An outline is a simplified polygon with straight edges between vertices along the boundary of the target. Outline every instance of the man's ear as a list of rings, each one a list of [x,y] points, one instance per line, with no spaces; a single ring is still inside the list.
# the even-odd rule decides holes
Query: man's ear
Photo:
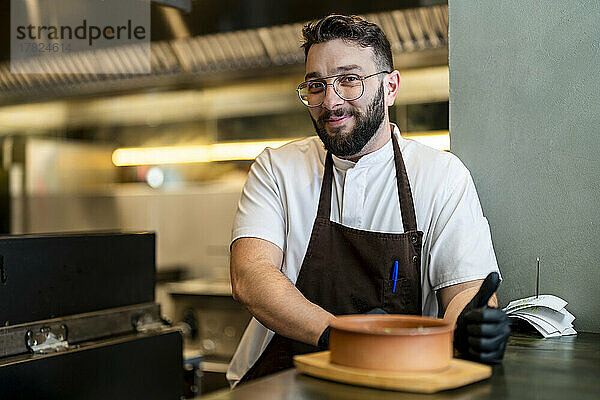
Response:
[[[384,78],[384,89],[385,103],[387,107],[391,107],[394,103],[396,98],[399,91],[401,79],[399,71],[394,70]]]

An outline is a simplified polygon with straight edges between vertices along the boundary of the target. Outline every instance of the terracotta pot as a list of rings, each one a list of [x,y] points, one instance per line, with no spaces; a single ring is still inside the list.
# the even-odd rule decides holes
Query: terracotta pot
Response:
[[[330,323],[331,328],[330,339],[330,362],[336,364],[364,369],[404,372],[437,372],[448,368],[453,355],[453,337],[454,323],[440,319],[424,317],[403,315],[350,315],[338,317]]]

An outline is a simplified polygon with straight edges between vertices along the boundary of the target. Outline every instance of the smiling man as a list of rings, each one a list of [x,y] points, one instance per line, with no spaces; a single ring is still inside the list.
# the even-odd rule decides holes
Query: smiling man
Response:
[[[492,245],[488,223],[484,216],[469,172],[455,156],[402,138],[398,129],[389,119],[388,109],[394,102],[400,88],[400,74],[394,68],[389,42],[378,26],[355,16],[332,15],[307,25],[303,30],[306,59],[305,81],[298,86],[298,95],[308,110],[318,136],[294,142],[277,149],[266,149],[253,164],[243,191],[233,229],[231,252],[231,274],[233,295],[254,315],[231,362],[227,376],[232,385],[291,367],[293,355],[328,348],[329,324],[338,315],[364,313],[395,313],[434,316],[441,315],[456,295],[481,287],[474,298],[462,296],[455,334],[455,347],[467,358],[492,363],[501,361],[509,331],[506,315],[502,311],[486,304],[496,305],[495,292],[499,282],[498,268]]]

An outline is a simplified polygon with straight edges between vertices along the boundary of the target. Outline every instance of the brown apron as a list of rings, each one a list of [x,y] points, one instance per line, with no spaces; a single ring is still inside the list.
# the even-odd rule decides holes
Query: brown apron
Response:
[[[327,154],[317,214],[309,243],[296,284],[297,289],[308,299],[334,315],[355,314],[365,313],[375,308],[380,308],[389,313],[421,315],[421,285],[420,262],[423,232],[418,231],[410,185],[396,137],[392,133],[392,138],[399,198],[404,230],[403,234],[366,231],[352,228],[330,221],[333,167],[331,153]],[[317,347],[275,334],[267,347],[240,382],[246,382],[293,366],[293,355],[318,351]],[[399,261],[395,293],[393,275],[395,261]]]

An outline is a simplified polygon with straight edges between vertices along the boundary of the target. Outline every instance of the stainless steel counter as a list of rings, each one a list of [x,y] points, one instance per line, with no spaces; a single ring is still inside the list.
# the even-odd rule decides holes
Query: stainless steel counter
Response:
[[[232,297],[232,292],[230,280],[218,280],[196,279],[183,281],[170,283],[165,285],[167,292],[171,294],[184,295],[194,295],[217,296],[225,296]]]
[[[240,386],[234,390],[222,390],[201,398],[208,400],[264,400],[279,399],[318,400],[415,399],[554,399],[598,399],[600,395],[600,334],[581,333],[575,336],[546,339],[521,334],[512,336],[509,340],[504,361],[501,365],[494,366],[492,378],[468,386],[435,394],[418,394],[366,388],[327,381],[300,374],[296,369],[287,370]]]
[[[196,333],[185,339],[184,346],[186,352],[202,354],[202,393],[222,388],[227,387],[225,373],[245,329],[251,317],[245,307],[233,300],[230,281],[217,280],[196,279],[165,284],[164,290],[173,306],[173,320],[178,321],[185,321]]]

